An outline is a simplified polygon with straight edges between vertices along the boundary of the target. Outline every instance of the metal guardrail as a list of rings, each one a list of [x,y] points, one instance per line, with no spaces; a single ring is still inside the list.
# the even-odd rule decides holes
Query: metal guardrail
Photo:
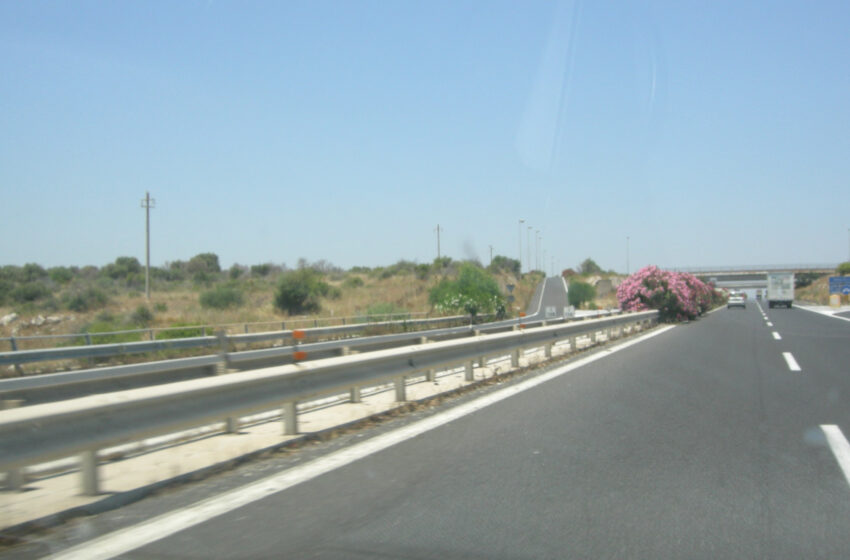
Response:
[[[353,351],[375,351],[428,340],[443,340],[470,336],[481,333],[491,333],[510,330],[518,324],[517,319],[485,324],[464,326],[326,341],[236,352],[222,352],[218,354],[48,374],[0,379],[0,399],[23,401],[19,404],[37,404],[102,393],[214,375],[225,371],[244,370],[282,365],[296,361],[294,352],[302,352],[299,362],[339,355],[346,355]],[[524,325],[528,328],[563,323],[569,319],[558,318],[547,320],[530,321]]]
[[[158,340],[156,334],[191,331],[197,331],[202,336],[221,331],[229,332],[234,329],[241,330],[246,334],[251,333],[251,327],[266,326],[280,326],[280,330],[287,330],[287,324],[290,329],[305,328],[318,328],[321,322],[324,326],[339,326],[333,324],[338,322],[342,325],[355,324],[372,324],[379,322],[413,320],[414,316],[427,318],[429,312],[407,312],[399,313],[353,316],[293,319],[274,321],[173,326],[174,327],[153,327],[115,331],[97,332],[83,332],[77,333],[0,337],[0,341],[8,343],[11,350],[16,351],[17,342],[49,340],[70,340],[79,339],[87,345],[92,345],[92,338],[111,337],[125,337],[129,335],[142,335],[147,334],[151,341]]]
[[[83,493],[91,495],[99,492],[97,451],[107,447],[225,420],[228,431],[237,429],[240,416],[264,410],[283,408],[284,434],[297,434],[296,402],[303,400],[351,391],[352,401],[358,402],[360,387],[395,382],[397,401],[406,401],[404,378],[451,364],[466,364],[467,379],[471,379],[473,363],[485,357],[510,354],[513,366],[518,366],[522,349],[544,346],[548,356],[555,343],[569,338],[574,349],[576,337],[607,331],[609,338],[615,330],[630,324],[643,325],[657,321],[657,310],[607,318],[480,336],[470,339],[447,341],[316,361],[94,396],[0,412],[0,471],[7,471],[7,485],[14,488],[22,483],[22,469],[29,465],[76,455],[80,455]]]
[[[694,274],[704,274],[715,273],[719,274],[732,273],[749,273],[756,274],[761,273],[787,271],[787,272],[798,271],[829,272],[835,270],[838,264],[830,264],[817,263],[815,264],[765,265],[737,266],[721,267],[674,267],[670,269],[677,272],[686,272]]]
[[[69,359],[110,357],[127,354],[179,349],[210,347],[220,345],[221,339],[216,336],[204,336],[162,340],[65,347],[31,350],[20,350],[8,352],[0,352],[0,366]],[[369,329],[402,326],[418,326],[449,322],[470,320],[470,316],[452,316],[447,317],[366,323],[305,329],[302,331],[308,336],[343,336],[365,331]],[[284,330],[271,332],[231,335],[225,335],[226,342],[234,344],[244,344],[279,340],[283,343],[292,339],[293,330]]]

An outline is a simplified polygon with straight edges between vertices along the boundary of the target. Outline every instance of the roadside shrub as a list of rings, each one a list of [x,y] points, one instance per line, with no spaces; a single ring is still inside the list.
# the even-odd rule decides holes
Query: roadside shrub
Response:
[[[123,256],[116,259],[115,262],[107,265],[101,269],[101,273],[106,276],[115,280],[124,279],[128,279],[134,276],[140,276],[143,272],[143,268],[139,261],[134,257]]]
[[[358,288],[364,286],[364,282],[362,278],[358,276],[349,276],[344,280],[342,284],[343,288],[348,289],[353,289]]]
[[[251,276],[257,276],[262,277],[266,276],[271,272],[272,268],[270,264],[266,263],[265,264],[251,265]]]
[[[101,289],[90,287],[83,290],[64,294],[63,297],[63,302],[66,308],[72,311],[79,312],[85,312],[106,306],[108,302],[108,297]]]
[[[839,275],[843,276],[850,275],[850,261],[846,262],[844,262],[838,265],[836,272]]]
[[[66,284],[70,282],[73,278],[73,273],[70,268],[64,267],[54,267],[50,269],[49,268],[48,273],[50,280],[58,284]]]
[[[130,317],[130,322],[136,326],[145,327],[149,326],[154,319],[154,315],[148,307],[144,305],[139,305]]]
[[[596,288],[590,284],[577,280],[573,280],[569,282],[568,291],[568,300],[570,305],[580,308],[583,304],[591,302],[596,298]]]
[[[597,275],[602,274],[603,270],[592,258],[587,258],[580,264],[579,268],[580,274],[585,276],[592,275]]]
[[[154,310],[157,312],[166,312],[168,308],[167,304],[164,302],[158,302],[154,304]]]
[[[501,255],[495,255],[493,258],[488,268],[492,272],[498,272],[502,271],[518,276],[520,273],[521,264],[518,260],[509,258]]]
[[[505,303],[495,279],[480,268],[470,263],[462,263],[456,279],[443,278],[429,293],[429,302],[438,313],[462,311],[474,316],[480,313],[504,313]]]
[[[243,273],[243,269],[236,264],[233,264],[229,270],[229,276],[231,280],[235,280],[239,278]]]
[[[190,274],[194,275],[200,272],[211,273],[217,273],[221,272],[218,256],[214,253],[201,253],[191,258],[186,265],[186,269]]]
[[[390,302],[381,302],[373,304],[368,307],[366,312],[369,317],[373,317],[393,315],[404,315],[409,314],[407,310],[396,305]]]
[[[97,320],[84,327],[82,333],[89,333],[92,344],[108,344],[140,341],[143,338],[141,333],[135,333],[119,332],[128,329],[126,325],[121,324],[111,321],[103,321]],[[116,334],[104,334],[106,333],[118,333]]]
[[[0,305],[5,305],[7,301],[11,298],[11,292],[14,287],[12,283],[0,277]]]
[[[802,288],[811,285],[815,281],[823,276],[822,274],[813,272],[797,272],[794,277],[795,284],[795,288]]]
[[[719,303],[723,298],[713,287],[704,283],[691,274],[666,271],[654,266],[647,266],[629,277],[618,287],[617,296],[621,309],[628,311],[638,311],[652,309],[659,310],[660,320],[667,322],[682,321],[695,318]]]
[[[48,274],[44,268],[35,263],[26,263],[21,270],[21,281],[26,282],[35,282],[42,279],[47,278]]]
[[[49,297],[51,293],[47,286],[40,282],[29,282],[19,285],[12,289],[10,295],[11,302],[22,304],[36,301]]]
[[[202,293],[199,298],[200,304],[203,308],[224,309],[242,306],[244,300],[242,292],[234,286],[230,285],[221,285]]]
[[[202,326],[189,323],[182,323],[178,322],[171,325],[168,330],[162,331],[156,331],[155,339],[160,340],[164,340],[184,338],[199,337],[205,335]]]
[[[322,274],[312,268],[302,268],[285,273],[279,283],[275,294],[274,305],[280,311],[291,314],[317,313],[321,308],[320,298],[326,296],[332,291],[331,286],[324,281]]]

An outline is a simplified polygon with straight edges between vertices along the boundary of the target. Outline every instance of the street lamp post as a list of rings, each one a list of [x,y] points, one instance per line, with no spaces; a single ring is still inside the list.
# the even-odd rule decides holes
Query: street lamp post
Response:
[[[627,256],[626,254],[627,260],[627,275],[631,274],[630,273],[630,238],[631,237],[627,236]]]
[[[531,235],[533,228],[532,226],[527,226],[527,239],[528,269],[530,273],[532,267]]]
[[[540,234],[540,230],[536,230],[535,237],[535,244],[536,248],[535,257],[535,267],[538,271],[540,268],[540,241],[541,239]]]
[[[518,228],[518,234],[519,254],[520,272],[520,276],[522,273],[522,241],[521,237],[522,229],[522,224],[526,221],[523,219],[519,219]]]

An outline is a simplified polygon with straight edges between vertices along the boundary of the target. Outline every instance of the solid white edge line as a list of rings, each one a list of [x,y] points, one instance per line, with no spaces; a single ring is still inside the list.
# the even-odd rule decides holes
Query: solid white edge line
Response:
[[[791,371],[801,371],[800,367],[793,356],[790,352],[783,352],[783,356],[788,366]]]
[[[849,485],[850,483],[850,445],[838,426],[834,425],[822,425],[820,426],[826,437],[829,445]]]
[[[850,318],[841,317],[828,312],[809,308],[810,307],[794,304],[793,307],[797,309],[802,309],[810,312],[845,321],[850,321]]]
[[[778,332],[774,331],[773,330],[772,335],[775,340],[782,340],[782,338],[780,334]]]
[[[627,341],[608,349],[580,359],[533,378],[502,389],[420,421],[282,472],[177,510],[159,516],[131,527],[115,531],[50,556],[54,559],[75,560],[107,560],[137,549],[294,486],[410,439],[505,399],[532,388],[626,348],[666,332],[675,326],[670,325],[658,328],[636,339]]]
[[[542,307],[542,300],[545,293],[546,285],[549,279],[548,277],[544,277],[543,285],[542,287],[538,304],[538,307],[536,311],[531,317],[535,317],[539,315]]]

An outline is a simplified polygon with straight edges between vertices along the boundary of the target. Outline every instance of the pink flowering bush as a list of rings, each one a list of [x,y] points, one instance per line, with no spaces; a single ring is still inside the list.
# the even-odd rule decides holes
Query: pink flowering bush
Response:
[[[625,311],[638,311],[656,309],[660,312],[660,320],[669,322],[690,320],[695,318],[722,302],[722,296],[710,285],[703,282],[691,274],[666,271],[654,266],[647,266],[629,277],[618,287],[617,296],[621,308]]]

